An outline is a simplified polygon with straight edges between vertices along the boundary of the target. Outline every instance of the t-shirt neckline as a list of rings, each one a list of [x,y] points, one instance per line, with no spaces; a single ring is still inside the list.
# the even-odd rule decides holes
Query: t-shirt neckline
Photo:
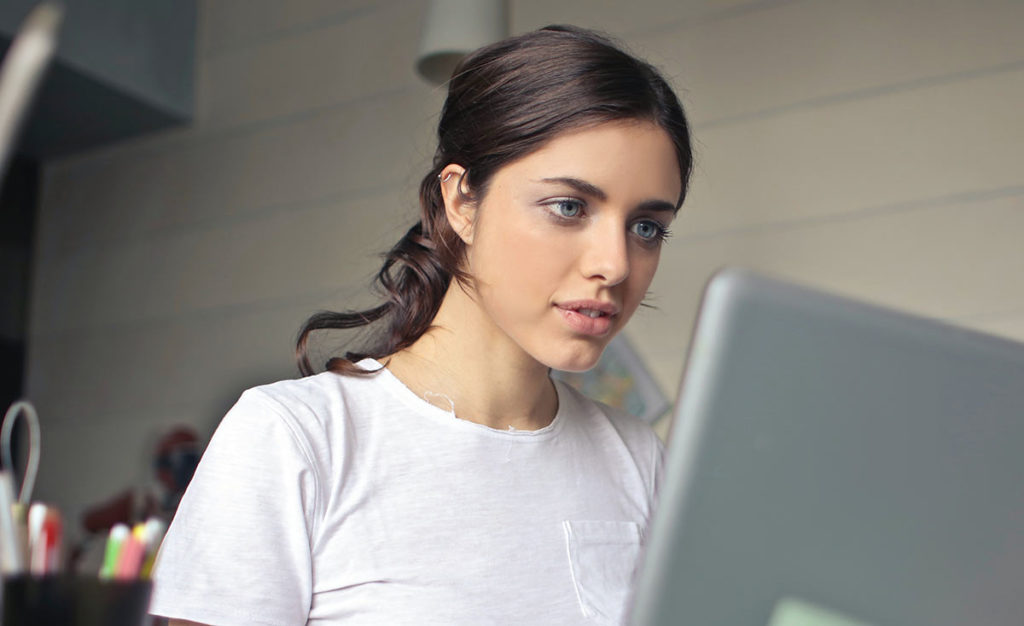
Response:
[[[408,387],[380,362],[372,358],[365,358],[355,364],[364,370],[377,372],[372,378],[379,382],[391,394],[419,414],[441,424],[514,441],[539,441],[552,437],[560,431],[566,418],[567,407],[570,399],[564,391],[558,381],[553,381],[558,399],[558,407],[551,423],[544,427],[536,430],[498,429],[457,417],[454,413],[436,406],[422,398]]]

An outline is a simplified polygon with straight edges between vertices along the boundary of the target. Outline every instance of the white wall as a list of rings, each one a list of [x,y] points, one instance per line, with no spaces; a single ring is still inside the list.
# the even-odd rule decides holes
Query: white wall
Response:
[[[44,420],[44,456],[38,491],[72,512],[148,475],[148,449],[159,430],[178,420],[195,424],[206,434],[244,386],[295,375],[291,347],[297,326],[312,310],[367,304],[364,288],[382,252],[415,215],[415,189],[430,155],[432,126],[443,95],[420,81],[411,70],[424,3],[386,0],[212,0],[201,3],[197,123],[191,127],[54,163],[47,167],[35,272],[28,389]],[[1024,340],[1024,255],[1019,250],[1024,224],[1024,124],[1019,108],[1024,99],[1024,3],[1016,1],[662,1],[627,4],[611,0],[511,0],[513,32],[562,21],[606,29],[663,68],[679,88],[694,125],[698,160],[693,192],[673,230],[654,289],[658,310],[643,312],[627,332],[670,397],[674,392],[701,286],[715,267],[736,263],[885,304]]]

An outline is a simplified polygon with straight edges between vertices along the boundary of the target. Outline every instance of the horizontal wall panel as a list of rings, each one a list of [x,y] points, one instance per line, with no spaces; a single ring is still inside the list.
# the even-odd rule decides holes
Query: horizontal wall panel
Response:
[[[335,289],[352,281],[367,284],[380,265],[379,254],[389,248],[414,221],[417,213],[403,194],[385,193],[266,214],[254,219],[135,243],[81,251],[59,263],[43,264],[36,273],[36,304],[32,337],[100,326],[111,326],[149,319],[186,315],[197,311],[285,299]]]
[[[685,2],[670,0],[650,0],[632,3],[626,8],[620,0],[561,0],[554,2],[539,0],[511,0],[511,30],[515,33],[536,29],[551,24],[571,24],[600,30],[622,37],[627,37],[653,30],[677,32],[712,21],[731,18],[737,14],[766,10],[783,3],[785,0],[692,0]]]
[[[429,165],[431,151],[426,142],[435,121],[422,100],[409,96],[370,101],[290,124],[223,136],[187,148],[136,155],[129,152],[114,158],[57,164],[47,171],[39,254],[46,260],[79,249],[139,240],[156,232],[185,228],[203,228],[206,222],[242,218],[248,213],[279,210],[371,190],[399,190],[414,193],[421,175]]]
[[[291,0],[284,2],[277,0],[216,0],[199,3],[200,39],[198,43],[200,56],[211,56],[242,47],[251,47],[265,41],[287,37],[300,38],[307,32],[326,23],[330,24],[349,21],[363,14],[377,10],[382,6],[397,4],[395,0],[346,0],[342,3],[335,0]]]
[[[234,125],[275,118],[311,110],[317,110],[391,90],[400,85],[430,89],[415,73],[413,65],[418,45],[422,11],[419,4],[390,3],[367,11],[357,12],[351,19],[328,23],[297,36],[268,41],[259,45],[226,52],[201,61],[198,69],[200,98],[197,116],[204,126]],[[371,64],[367,59],[379,60]]]
[[[1021,185],[1020,146],[1024,145],[1024,126],[1021,122],[1020,102],[1024,100],[1024,69],[854,102],[840,103],[765,120],[755,120],[698,131],[698,161],[693,193],[682,211],[679,229],[691,233],[708,233],[768,223],[860,211],[879,211],[905,204],[936,202],[960,194],[986,194],[1001,189],[1016,190]]]
[[[299,375],[293,359],[294,341],[300,325],[313,311],[342,303],[340,294],[291,300],[277,304],[246,307],[191,316],[64,335],[34,338],[28,368],[30,398],[37,399],[39,411],[46,423],[74,422],[93,415],[137,413],[143,420],[150,411],[165,411],[182,406],[222,406],[250,386]],[[192,420],[214,420],[215,415],[182,416]]]
[[[1024,14],[1024,4],[1015,0],[920,2],[873,1],[786,2],[766,10],[736,14],[732,19],[701,23],[682,31],[671,30],[638,37],[638,41],[692,99],[691,113],[696,123],[724,122],[732,119],[779,111],[798,103],[812,106],[830,99],[863,95],[895,87],[907,88],[946,77],[966,76],[1015,64],[1024,65],[1024,37],[1020,37]]]

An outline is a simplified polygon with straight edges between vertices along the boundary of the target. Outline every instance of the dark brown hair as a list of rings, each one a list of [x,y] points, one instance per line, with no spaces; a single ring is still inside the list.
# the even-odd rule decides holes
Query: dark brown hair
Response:
[[[363,328],[379,321],[380,327],[360,350],[329,359],[326,368],[339,373],[357,374],[364,372],[353,364],[364,357],[381,358],[412,345],[428,329],[453,278],[468,285],[471,278],[461,270],[465,252],[464,244],[448,223],[438,176],[448,164],[457,164],[467,171],[459,187],[477,202],[485,196],[488,183],[500,168],[535,151],[562,132],[604,122],[629,119],[649,121],[664,129],[675,146],[682,185],[677,210],[685,198],[692,167],[689,128],[679,101],[660,73],[652,66],[624,52],[603,35],[572,26],[550,26],[481,48],[462,61],[453,74],[438,126],[438,144],[430,170],[420,184],[421,218],[388,253],[374,283],[385,301],[377,307],[360,311],[315,313],[301,328],[296,347],[299,370],[304,376],[314,373],[306,347],[311,333],[318,330]]]

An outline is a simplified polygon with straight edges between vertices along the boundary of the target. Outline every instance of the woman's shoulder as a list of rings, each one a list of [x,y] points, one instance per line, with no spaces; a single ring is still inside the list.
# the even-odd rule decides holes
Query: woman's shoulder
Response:
[[[242,392],[235,403],[225,416],[223,421],[240,420],[254,426],[259,422],[279,422],[288,426],[290,430],[310,433],[323,430],[344,416],[353,399],[366,392],[366,382],[361,377],[345,376],[329,372],[325,372],[296,379],[285,379],[248,388]]]
[[[338,374],[330,371],[295,379],[286,379],[249,388],[242,393],[238,404],[261,404],[287,418],[313,419],[319,421],[329,418],[335,418],[368,401],[380,400],[381,392],[376,375],[359,376]]]
[[[381,394],[375,388],[374,376],[351,376],[326,372],[297,379],[288,379],[252,387],[245,390],[219,423],[211,441],[217,440],[232,449],[242,446],[264,446],[272,440],[280,447],[286,439],[313,465],[322,466],[344,449],[353,430],[372,429],[374,398],[379,402]]]
[[[242,397],[257,397],[267,401],[272,401],[288,407],[298,405],[314,404],[319,405],[329,402],[335,397],[346,393],[346,377],[332,372],[325,372],[295,379],[285,379],[252,387],[243,392]]]

